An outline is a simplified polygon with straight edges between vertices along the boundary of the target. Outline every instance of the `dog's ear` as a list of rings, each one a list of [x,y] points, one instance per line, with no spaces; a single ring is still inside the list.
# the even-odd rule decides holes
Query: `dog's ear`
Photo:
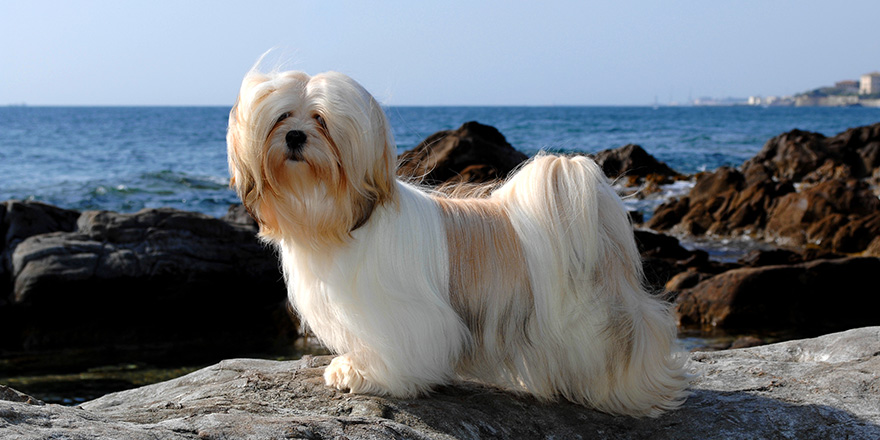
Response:
[[[360,187],[357,213],[351,231],[358,229],[368,221],[376,207],[395,200],[395,159],[392,148],[393,143],[384,113],[376,103],[375,112],[371,118],[374,123],[372,139],[367,139],[374,145],[367,145],[363,147],[382,152],[373,158],[372,166],[367,167],[359,184],[354,184]]]
[[[395,179],[396,149],[387,119],[379,103],[359,84],[343,74],[330,72],[313,77],[309,84],[308,93],[319,103],[314,117],[320,134],[325,137],[338,162],[338,168],[333,174],[338,181],[334,182],[337,201],[348,205],[336,207],[347,212],[347,223],[344,233],[348,235],[368,222],[376,208],[395,199]]]

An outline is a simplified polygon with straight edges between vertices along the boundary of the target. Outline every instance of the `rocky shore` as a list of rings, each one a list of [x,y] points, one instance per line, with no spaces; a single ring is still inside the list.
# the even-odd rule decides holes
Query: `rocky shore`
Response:
[[[872,439],[880,437],[880,338],[880,327],[870,327],[810,339],[729,351],[692,353],[687,365],[694,377],[691,396],[682,408],[651,420],[616,417],[568,403],[541,403],[530,398],[468,381],[440,388],[425,398],[403,400],[342,393],[324,386],[321,374],[330,357],[307,358],[286,362],[234,358],[170,381],[105,396],[74,408],[49,404],[0,386],[0,434],[5,438],[33,439],[58,438],[194,439],[339,438],[366,439],[507,439],[575,438],[590,439],[679,439],[715,438],[736,439],[777,438],[816,439]]]
[[[681,328],[755,333],[785,329],[803,337],[880,324],[880,305],[875,274],[880,272],[880,124],[851,129],[832,137],[795,130],[770,139],[759,154],[739,166],[684,177],[633,144],[593,155],[623,192],[644,196],[675,180],[692,179],[695,183],[689,194],[663,203],[646,221],[634,213],[636,235],[650,286],[673,300]],[[7,201],[0,203],[0,358],[3,375],[19,374],[59,363],[59,350],[77,349],[138,354],[153,350],[164,356],[179,357],[210,351],[220,359],[255,352],[273,345],[291,345],[301,335],[286,306],[286,294],[275,256],[255,239],[256,226],[239,205],[221,219],[163,208],[128,214],[103,211],[78,212],[30,201]],[[826,375],[859,360],[874,377],[864,392],[877,397],[878,348],[838,361],[822,354],[779,360],[792,350],[818,352],[820,342],[800,341],[750,351],[691,355],[691,366],[702,374],[684,414],[641,425],[563,405],[548,407],[469,383],[439,391],[437,399],[404,402],[336,395],[315,384],[320,358],[285,364],[256,361],[229,361],[178,380],[129,392],[123,400],[190,383],[189,393],[226,380],[262,391],[248,402],[226,405],[222,399],[194,412],[171,413],[188,407],[173,399],[131,400],[129,414],[122,416],[109,397],[84,405],[85,411],[44,405],[0,402],[0,433],[49,419],[64,420],[95,433],[135,438],[159,433],[164,438],[232,435],[245,426],[257,426],[266,433],[287,429],[321,438],[334,433],[434,438],[475,434],[497,438],[532,432],[540,436],[574,432],[631,432],[618,438],[645,438],[654,430],[673,439],[697,434],[711,418],[732,430],[755,424],[755,411],[774,411],[772,431],[761,431],[760,438],[812,433],[792,421],[821,416],[840,433],[877,432],[878,409],[852,410],[843,403],[801,394],[818,392],[792,374],[808,363]],[[495,128],[470,121],[458,129],[435,133],[401,158],[400,177],[430,185],[481,184],[503,177],[525,160]],[[735,262],[713,261],[707,252],[681,245],[688,240],[748,240],[765,245]],[[833,340],[845,350],[877,342],[877,329],[862,329]],[[484,425],[472,416],[451,417],[447,425],[425,412],[428,411],[497,411]],[[310,412],[317,424],[305,425],[298,406],[273,406],[292,390]],[[529,412],[541,413],[547,424],[526,432]],[[737,371],[747,375],[736,385],[724,382]],[[733,406],[735,402],[764,406],[753,411]],[[4,400],[29,400],[7,389]],[[700,368],[728,361],[733,364],[709,368],[709,376]],[[331,408],[318,409],[316,401],[329,399]],[[500,419],[502,410],[523,415]],[[753,337],[746,345],[763,344]],[[40,413],[50,406],[54,415]]]

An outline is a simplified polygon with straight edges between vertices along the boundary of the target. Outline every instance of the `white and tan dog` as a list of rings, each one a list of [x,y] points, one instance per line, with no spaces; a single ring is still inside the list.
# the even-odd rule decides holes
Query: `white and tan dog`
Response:
[[[675,327],[667,304],[643,291],[641,264],[628,215],[596,163],[584,157],[537,156],[486,198],[455,198],[429,192],[395,178],[396,149],[383,109],[363,87],[345,75],[331,72],[312,77],[300,72],[260,73],[253,69],[244,79],[237,102],[230,114],[227,142],[232,185],[260,226],[260,236],[279,249],[291,301],[303,320],[328,348],[339,354],[324,371],[327,385],[352,392],[412,397],[462,376],[525,391],[545,400],[561,397],[614,414],[653,416],[682,404],[687,383],[682,357],[675,352]]]

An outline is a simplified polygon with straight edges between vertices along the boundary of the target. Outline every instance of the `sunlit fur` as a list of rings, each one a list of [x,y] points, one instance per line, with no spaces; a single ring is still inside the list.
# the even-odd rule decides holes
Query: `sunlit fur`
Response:
[[[596,164],[588,158],[539,155],[523,166],[512,178],[484,197],[459,197],[428,191],[395,179],[395,146],[382,108],[359,84],[339,73],[327,73],[311,77],[299,72],[261,73],[252,70],[245,78],[229,120],[228,147],[232,185],[259,224],[261,237],[279,249],[290,298],[302,320],[327,347],[339,354],[324,371],[327,385],[353,392],[413,397],[457,378],[475,379],[530,393],[543,400],[562,398],[615,414],[656,416],[683,403],[687,383],[682,357],[675,349],[675,327],[667,304],[643,291],[640,259],[626,211]],[[292,157],[284,138],[291,129],[307,134],[305,146]]]

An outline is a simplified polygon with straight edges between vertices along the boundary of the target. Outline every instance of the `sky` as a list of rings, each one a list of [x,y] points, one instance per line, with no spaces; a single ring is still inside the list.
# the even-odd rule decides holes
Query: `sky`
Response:
[[[314,74],[334,69],[355,78],[385,105],[645,105],[683,102],[700,97],[744,97],[794,94],[880,70],[880,40],[876,33],[880,9],[879,0],[779,0],[457,1],[194,1],[90,1],[0,0],[0,104],[60,105],[232,105],[243,76],[261,55],[272,48],[271,59],[287,68]]]

